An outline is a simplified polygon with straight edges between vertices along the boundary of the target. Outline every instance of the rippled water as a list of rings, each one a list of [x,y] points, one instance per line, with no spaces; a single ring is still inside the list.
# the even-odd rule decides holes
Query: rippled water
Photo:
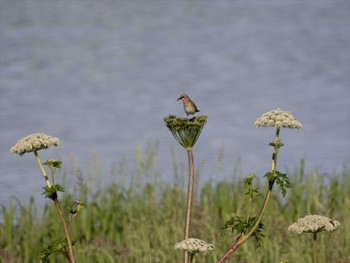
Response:
[[[267,128],[254,128],[253,123],[262,113],[280,107],[291,112],[305,125],[303,130],[281,130],[281,136],[285,143],[279,157],[279,169],[292,171],[301,158],[306,158],[307,169],[316,169],[325,174],[342,170],[343,165],[349,165],[350,133],[350,1],[259,1],[16,1],[7,0],[0,2],[0,177],[0,203],[5,203],[9,196],[14,194],[25,200],[33,194],[40,199],[39,194],[44,183],[32,155],[17,156],[9,154],[8,149],[22,137],[35,132],[42,132],[61,138],[59,153],[50,150],[41,152],[44,158],[59,155],[66,165],[72,153],[83,168],[91,155],[96,152],[102,167],[102,177],[108,182],[112,163],[118,162],[125,154],[132,163],[135,145],[147,146],[147,140],[159,141],[158,171],[165,180],[171,180],[173,173],[171,167],[170,146],[174,145],[177,161],[187,164],[186,155],[164,126],[163,117],[169,114],[184,115],[182,107],[176,100],[184,91],[194,99],[202,114],[208,115],[208,121],[194,150],[196,164],[205,163],[201,167],[201,180],[211,178],[220,179],[231,176],[238,160],[244,173],[265,173],[269,168],[272,150],[265,145],[274,137],[274,131]],[[223,170],[215,171],[215,160],[223,145],[224,149]]]

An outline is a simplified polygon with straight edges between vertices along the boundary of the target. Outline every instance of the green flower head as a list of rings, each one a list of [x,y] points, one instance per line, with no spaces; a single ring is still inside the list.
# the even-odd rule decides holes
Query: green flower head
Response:
[[[303,126],[300,122],[295,119],[291,112],[285,111],[279,108],[263,114],[255,121],[255,126],[258,127],[262,126],[263,127],[267,127],[286,128],[292,128],[301,129]]]
[[[329,219],[329,218],[323,216],[317,215],[308,215],[304,217],[297,220],[298,221],[290,226],[289,226],[288,230],[293,233],[299,234],[306,233],[316,233],[324,231],[332,232],[336,230],[340,224],[338,221]]]
[[[174,249],[178,250],[187,251],[192,254],[199,253],[210,253],[214,251],[214,245],[206,243],[205,241],[198,239],[194,238],[190,238],[185,240],[184,240],[175,244]]]
[[[165,123],[168,128],[171,132],[175,138],[184,148],[188,149],[193,147],[201,133],[202,130],[207,119],[207,116],[200,116],[190,119],[182,117],[177,117],[174,115],[170,115],[164,118]]]
[[[61,168],[61,166],[62,162],[58,160],[54,159],[48,159],[44,164],[48,166],[48,167],[57,168]]]
[[[27,136],[19,140],[14,146],[10,148],[10,152],[14,154],[14,153],[17,154],[22,155],[26,153],[37,151],[42,149],[46,149],[53,145],[53,146],[57,146],[60,144],[60,140],[58,138],[54,137],[41,133],[36,133]]]

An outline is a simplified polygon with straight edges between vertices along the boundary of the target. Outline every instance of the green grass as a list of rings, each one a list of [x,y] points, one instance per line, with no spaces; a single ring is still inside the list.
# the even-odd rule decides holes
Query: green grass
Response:
[[[174,159],[171,171],[178,180],[174,183],[166,183],[156,169],[157,150],[148,145],[145,151],[137,149],[133,171],[128,171],[123,160],[112,171],[114,182],[104,186],[100,181],[101,173],[97,158],[91,159],[84,175],[78,165],[73,163],[69,164],[67,169],[62,171],[64,177],[63,184],[57,175],[57,182],[67,187],[67,192],[61,197],[63,205],[78,200],[85,202],[88,206],[77,216],[72,228],[72,236],[79,239],[74,246],[77,262],[154,262],[166,263],[182,262],[183,257],[182,253],[173,249],[174,244],[183,239],[186,197],[187,190],[186,168],[181,168]],[[249,240],[231,256],[227,262],[253,263],[296,262],[312,262],[312,235],[296,235],[288,232],[288,226],[299,218],[309,214],[319,214],[338,220],[341,224],[338,230],[333,233],[320,233],[319,238],[319,262],[350,263],[350,171],[345,168],[342,173],[324,176],[315,172],[305,174],[303,161],[294,172],[288,175],[293,185],[283,200],[276,187],[263,220],[265,226],[263,247],[257,248],[254,239]],[[42,209],[33,198],[24,206],[19,200],[13,199],[1,207],[0,230],[0,262],[39,262],[38,256],[41,248],[56,239],[64,237],[62,226],[54,206],[49,202]],[[195,187],[195,199],[192,219],[191,236],[215,245],[215,253],[197,257],[197,262],[216,262],[228,248],[235,238],[228,230],[220,237],[220,227],[233,215],[246,215],[247,199],[241,178],[233,178],[229,180],[215,183],[209,181]],[[50,262],[67,262],[62,255],[50,256]],[[253,205],[253,210],[257,213],[263,198]],[[264,193],[266,185],[261,182],[260,191]],[[73,181],[77,182],[72,186]]]

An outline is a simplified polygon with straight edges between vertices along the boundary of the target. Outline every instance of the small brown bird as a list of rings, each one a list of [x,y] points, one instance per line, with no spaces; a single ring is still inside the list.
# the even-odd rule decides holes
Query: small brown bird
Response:
[[[184,94],[183,94],[176,100],[182,100],[184,108],[185,113],[186,111],[187,116],[192,115],[193,115],[197,112],[199,112],[199,111],[196,106],[194,102],[190,99],[188,95]]]

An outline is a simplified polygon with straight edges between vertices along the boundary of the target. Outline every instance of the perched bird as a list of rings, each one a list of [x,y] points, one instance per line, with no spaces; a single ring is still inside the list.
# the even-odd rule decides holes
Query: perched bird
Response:
[[[197,112],[199,112],[199,111],[196,106],[194,102],[190,99],[188,95],[184,94],[183,94],[176,100],[182,100],[184,108],[185,113],[186,111],[187,116],[192,115],[193,115]]]

